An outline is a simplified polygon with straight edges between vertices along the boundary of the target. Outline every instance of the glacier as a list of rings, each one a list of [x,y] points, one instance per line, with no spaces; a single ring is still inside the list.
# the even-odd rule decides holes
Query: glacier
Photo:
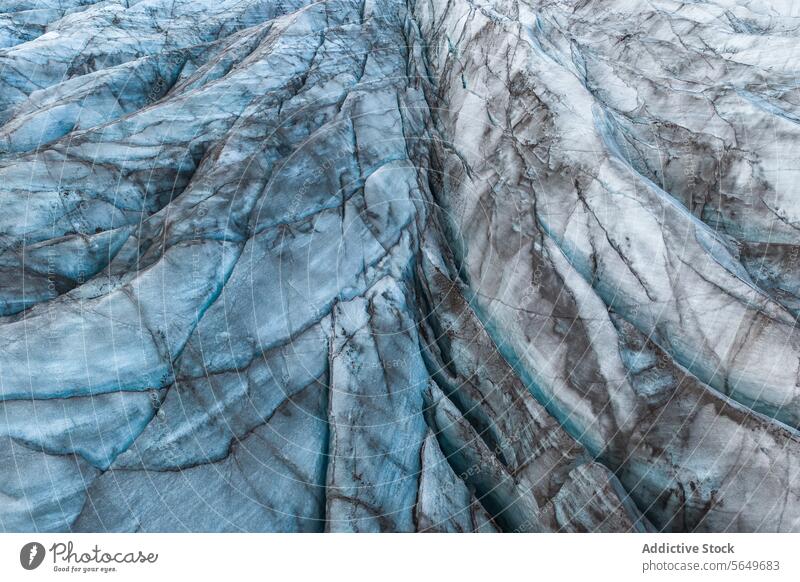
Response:
[[[790,0],[75,0],[8,0],[0,8],[0,528],[12,532],[189,531],[322,532],[800,532],[800,146],[800,6]]]

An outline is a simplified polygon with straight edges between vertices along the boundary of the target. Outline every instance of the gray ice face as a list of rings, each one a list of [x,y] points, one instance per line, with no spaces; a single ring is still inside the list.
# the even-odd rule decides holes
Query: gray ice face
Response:
[[[0,15],[0,490],[0,530],[31,531],[796,531],[800,528],[800,407],[799,270],[800,98],[796,86],[798,17],[790,2],[587,2],[271,0],[14,1]],[[42,560],[45,548],[33,545],[20,561]]]

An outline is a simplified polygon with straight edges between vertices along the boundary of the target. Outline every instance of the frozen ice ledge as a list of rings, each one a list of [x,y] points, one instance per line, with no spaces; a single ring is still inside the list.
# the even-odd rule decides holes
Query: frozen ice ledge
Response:
[[[795,1],[477,0],[145,0],[10,0],[0,20],[0,530],[27,531],[800,531],[800,339],[796,325],[800,302],[800,13]]]

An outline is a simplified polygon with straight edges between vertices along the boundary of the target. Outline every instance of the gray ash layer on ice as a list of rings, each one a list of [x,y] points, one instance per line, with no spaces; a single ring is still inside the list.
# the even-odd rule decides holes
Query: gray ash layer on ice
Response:
[[[495,0],[213,0],[9,0],[0,20],[0,530],[26,531],[800,531],[800,340],[795,323],[800,310],[800,92],[797,85],[800,12],[793,1]]]

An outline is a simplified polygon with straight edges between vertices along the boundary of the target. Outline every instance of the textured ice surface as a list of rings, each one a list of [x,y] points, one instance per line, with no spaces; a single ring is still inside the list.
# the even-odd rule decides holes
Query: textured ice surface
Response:
[[[788,1],[488,0],[142,0],[11,0],[0,12],[0,530],[25,531],[800,531],[800,173],[800,8]]]

